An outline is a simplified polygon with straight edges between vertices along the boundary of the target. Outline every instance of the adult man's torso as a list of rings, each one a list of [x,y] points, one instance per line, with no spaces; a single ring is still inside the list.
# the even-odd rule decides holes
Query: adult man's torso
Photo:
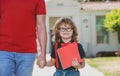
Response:
[[[36,53],[36,16],[38,9],[38,5],[40,4],[38,4],[40,0],[1,0],[0,5],[0,10],[1,14],[0,18],[1,16],[0,27],[0,50],[4,50],[12,52],[17,52],[32,53]],[[41,8],[44,9],[46,8]]]

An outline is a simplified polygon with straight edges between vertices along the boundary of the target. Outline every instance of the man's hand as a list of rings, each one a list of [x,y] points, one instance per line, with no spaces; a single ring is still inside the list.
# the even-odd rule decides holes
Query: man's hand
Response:
[[[44,68],[44,67],[46,64],[46,57],[41,54],[38,56],[37,63],[37,64],[40,68]]]

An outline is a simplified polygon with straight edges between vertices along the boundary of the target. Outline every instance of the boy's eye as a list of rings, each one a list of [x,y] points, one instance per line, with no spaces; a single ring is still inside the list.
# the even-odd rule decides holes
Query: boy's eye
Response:
[[[71,28],[66,28],[67,30],[71,30]]]

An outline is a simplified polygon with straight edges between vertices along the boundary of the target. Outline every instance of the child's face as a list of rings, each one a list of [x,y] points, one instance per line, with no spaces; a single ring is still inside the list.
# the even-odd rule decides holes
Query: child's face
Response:
[[[68,25],[65,26],[64,24],[62,25],[61,25],[59,30],[61,38],[66,39],[68,39],[72,37],[73,33],[73,29]]]

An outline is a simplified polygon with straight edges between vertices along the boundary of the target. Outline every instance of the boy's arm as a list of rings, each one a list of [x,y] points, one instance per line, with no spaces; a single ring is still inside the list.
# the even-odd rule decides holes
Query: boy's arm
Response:
[[[78,69],[86,67],[85,66],[85,59],[83,59],[83,63],[82,61],[78,67]]]
[[[46,62],[46,66],[49,67],[55,65],[55,60],[56,59],[52,58],[50,60]]]

